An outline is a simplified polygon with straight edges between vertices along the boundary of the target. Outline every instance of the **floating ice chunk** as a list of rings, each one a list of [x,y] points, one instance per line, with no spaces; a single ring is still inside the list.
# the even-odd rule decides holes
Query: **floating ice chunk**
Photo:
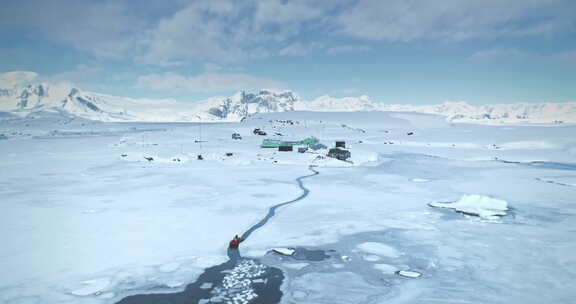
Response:
[[[449,208],[465,214],[477,216],[487,219],[493,219],[507,214],[508,206],[507,201],[486,196],[474,194],[466,194],[459,200],[453,203],[431,203],[430,206],[440,208]]]
[[[202,289],[208,289],[212,288],[213,284],[209,282],[207,282],[203,283],[200,287]]]
[[[374,268],[381,271],[382,273],[387,274],[393,274],[397,272],[398,270],[398,268],[392,265],[386,264],[376,264],[375,263]]]
[[[221,302],[239,304],[246,304],[258,296],[252,286],[252,280],[264,274],[266,267],[251,260],[243,260],[228,273],[224,277],[221,284],[212,290],[213,297],[211,299],[212,302]]]
[[[399,257],[402,254],[399,252],[394,248],[385,244],[374,242],[367,242],[360,244],[356,247],[360,250],[366,253],[382,256],[386,257],[395,258]]]
[[[414,271],[404,270],[400,270],[402,271],[397,271],[396,274],[397,274],[404,277],[413,278],[417,278],[421,276],[422,274],[418,272]]]
[[[341,260],[344,261],[351,261],[351,258],[349,256],[343,255],[342,257],[341,255]]]
[[[111,282],[109,278],[98,278],[100,279],[95,279],[82,282],[83,287],[77,289],[70,292],[74,295],[80,296],[97,295],[99,294],[109,286]]]
[[[289,256],[293,255],[295,251],[294,249],[290,248],[275,248],[271,250],[278,254]]]

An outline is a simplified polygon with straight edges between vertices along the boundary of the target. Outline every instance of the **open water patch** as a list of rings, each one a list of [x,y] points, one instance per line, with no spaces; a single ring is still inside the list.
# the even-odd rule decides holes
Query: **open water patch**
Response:
[[[233,303],[237,304],[256,303],[266,304],[279,302],[283,294],[280,290],[284,277],[280,269],[264,265],[257,260],[240,258],[239,260],[234,259],[222,264],[208,268],[202,273],[194,283],[187,285],[184,291],[178,293],[158,294],[144,294],[129,296],[121,300],[117,304],[149,304],[168,303],[172,304],[211,303]]]
[[[309,249],[301,247],[294,248],[281,248],[270,250],[273,254],[300,261],[308,261],[315,262],[322,261],[328,259],[332,257],[332,255],[328,254],[327,251],[319,249]],[[335,253],[335,250],[329,250],[330,253]]]

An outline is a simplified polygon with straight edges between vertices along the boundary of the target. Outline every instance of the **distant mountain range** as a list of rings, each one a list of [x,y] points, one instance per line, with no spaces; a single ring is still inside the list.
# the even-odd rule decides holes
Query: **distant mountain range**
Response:
[[[566,103],[524,103],[475,106],[462,102],[447,102],[437,105],[388,105],[370,100],[367,96],[339,98],[322,96],[310,101],[305,101],[292,91],[279,91],[263,90],[253,93],[239,92],[229,97],[215,97],[192,103],[177,102],[169,99],[135,99],[88,92],[64,85],[52,85],[42,83],[2,88],[0,83],[0,112],[8,112],[21,116],[40,111],[52,111],[93,120],[106,121],[186,122],[203,121],[238,121],[247,116],[257,113],[296,111],[350,112],[357,111],[392,111],[425,113],[445,116],[450,122],[496,123],[576,123],[576,102]]]

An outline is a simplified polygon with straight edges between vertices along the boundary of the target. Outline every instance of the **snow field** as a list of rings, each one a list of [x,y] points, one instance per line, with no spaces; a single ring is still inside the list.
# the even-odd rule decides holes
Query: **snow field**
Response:
[[[574,146],[574,127],[502,127],[447,124],[443,119],[425,115],[367,113],[283,113],[256,116],[244,123],[199,125],[189,124],[117,124],[74,122],[64,125],[50,119],[2,121],[1,130],[22,130],[33,136],[15,135],[0,141],[0,194],[3,202],[0,218],[1,257],[0,303],[114,303],[126,295],[144,292],[181,290],[206,268],[223,262],[228,240],[258,221],[271,205],[294,198],[300,194],[293,179],[307,173],[307,165],[318,164],[321,174],[304,182],[311,191],[307,199],[279,209],[276,216],[241,245],[244,256],[262,257],[270,248],[306,246],[336,248],[347,258],[333,263],[332,272],[314,272],[314,263],[287,263],[301,273],[287,284],[286,301],[301,303],[355,303],[371,299],[393,303],[418,296],[421,301],[446,302],[453,299],[477,303],[521,302],[526,303],[565,303],[574,296],[569,283],[576,279],[573,239],[575,205],[573,188],[543,181],[569,184],[576,175],[570,167],[506,163],[493,160],[575,162],[568,148]],[[284,134],[273,138],[296,139],[314,135],[329,147],[343,138],[352,153],[352,164],[330,159],[314,160],[321,154],[265,150],[258,148],[263,137],[250,134],[255,127]],[[489,217],[514,206],[514,215],[504,217],[501,222],[481,221],[429,208],[428,203],[450,201]],[[424,276],[415,281],[388,274],[394,271],[422,271]],[[275,119],[297,119],[300,123],[291,127],[276,123]],[[235,142],[229,136],[238,131],[244,138]],[[384,234],[364,239],[362,233],[379,233]],[[252,294],[248,291],[236,300],[245,301]],[[426,143],[450,143],[446,146],[433,146]],[[198,153],[206,157],[204,161],[195,160]],[[197,143],[201,131],[204,143]],[[419,144],[401,145],[403,141]],[[346,238],[349,245],[339,245]]]

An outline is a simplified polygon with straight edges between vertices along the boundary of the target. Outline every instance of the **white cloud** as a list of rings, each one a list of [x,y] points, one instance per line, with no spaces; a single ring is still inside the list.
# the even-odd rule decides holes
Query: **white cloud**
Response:
[[[310,54],[314,43],[326,45],[328,54],[369,50],[371,43],[382,41],[456,40],[518,36],[531,36],[575,33],[574,15],[576,0],[532,0],[528,1],[506,0],[343,0],[321,1],[297,0],[164,0],[161,5],[152,0],[140,0],[137,4],[129,0],[54,0],[48,1],[20,0],[3,3],[0,13],[0,28],[9,31],[14,30],[90,53],[98,57],[118,59],[134,58],[136,62],[166,66],[182,65],[194,61],[207,61],[223,63],[281,55],[300,56]],[[361,40],[365,46],[341,46],[343,37]]]
[[[240,9],[233,6],[232,0],[212,1],[206,1],[202,0],[194,2],[185,8],[175,13],[172,17],[162,20],[155,29],[150,32],[148,51],[143,58],[144,62],[164,64],[191,58],[196,58],[221,61],[233,61],[246,54],[244,48],[237,45],[242,42],[247,26],[239,17]],[[237,26],[230,26],[237,22]]]
[[[40,1],[23,0],[4,3],[0,15],[0,24],[3,28],[12,29],[24,29],[49,40],[67,45],[83,51],[89,52],[99,57],[110,58],[122,58],[126,56],[128,51],[134,52],[145,26],[145,21],[130,14],[130,7],[119,1],[68,1],[64,0]]]
[[[298,0],[286,1],[274,0],[266,1],[246,0],[242,1],[228,0],[213,1],[207,0],[199,0],[192,3],[169,18],[163,20],[149,34],[149,47],[146,53],[141,59],[145,62],[163,65],[185,61],[189,59],[196,59],[223,62],[232,62],[243,59],[264,58],[278,54],[283,55],[302,55],[306,53],[305,43],[301,35],[307,28],[308,23],[318,23],[321,18],[326,17],[333,4],[320,5],[310,1]],[[286,46],[286,41],[294,41],[292,45]]]
[[[183,92],[204,93],[223,92],[244,89],[255,89],[268,88],[275,89],[286,88],[285,84],[281,82],[272,80],[255,77],[244,73],[221,73],[208,72],[194,76],[186,76],[174,73],[150,74],[138,77],[135,87],[138,88],[160,91],[170,91]]]
[[[525,36],[547,34],[553,33],[570,28],[574,31],[573,13],[576,9],[573,1],[559,0],[526,1],[506,0],[446,0],[440,1],[418,0],[409,1],[403,0],[364,0],[357,2],[356,6],[337,17],[340,28],[338,33],[362,39],[371,40],[410,41],[423,39],[463,40],[477,38],[490,38],[510,36]]]
[[[34,72],[26,71],[13,71],[11,72],[0,73],[0,88],[10,88],[16,86],[25,85],[33,82],[38,79],[38,74]]]
[[[342,35],[368,41],[411,41],[427,39],[458,40],[551,34],[574,29],[572,8],[576,9],[576,5],[567,0],[518,1],[514,0],[446,0],[440,1],[418,0],[367,0],[357,1],[343,0],[324,2],[297,0],[270,0],[266,1],[246,0],[221,0],[217,1],[199,0],[192,3],[169,18],[164,19],[150,32],[148,50],[143,58],[145,62],[164,65],[195,59],[228,62],[253,58],[263,58],[276,55],[301,56],[310,54],[310,38],[330,33],[334,34],[313,42],[329,45]],[[370,46],[336,46],[326,49],[329,54],[370,50]]]

